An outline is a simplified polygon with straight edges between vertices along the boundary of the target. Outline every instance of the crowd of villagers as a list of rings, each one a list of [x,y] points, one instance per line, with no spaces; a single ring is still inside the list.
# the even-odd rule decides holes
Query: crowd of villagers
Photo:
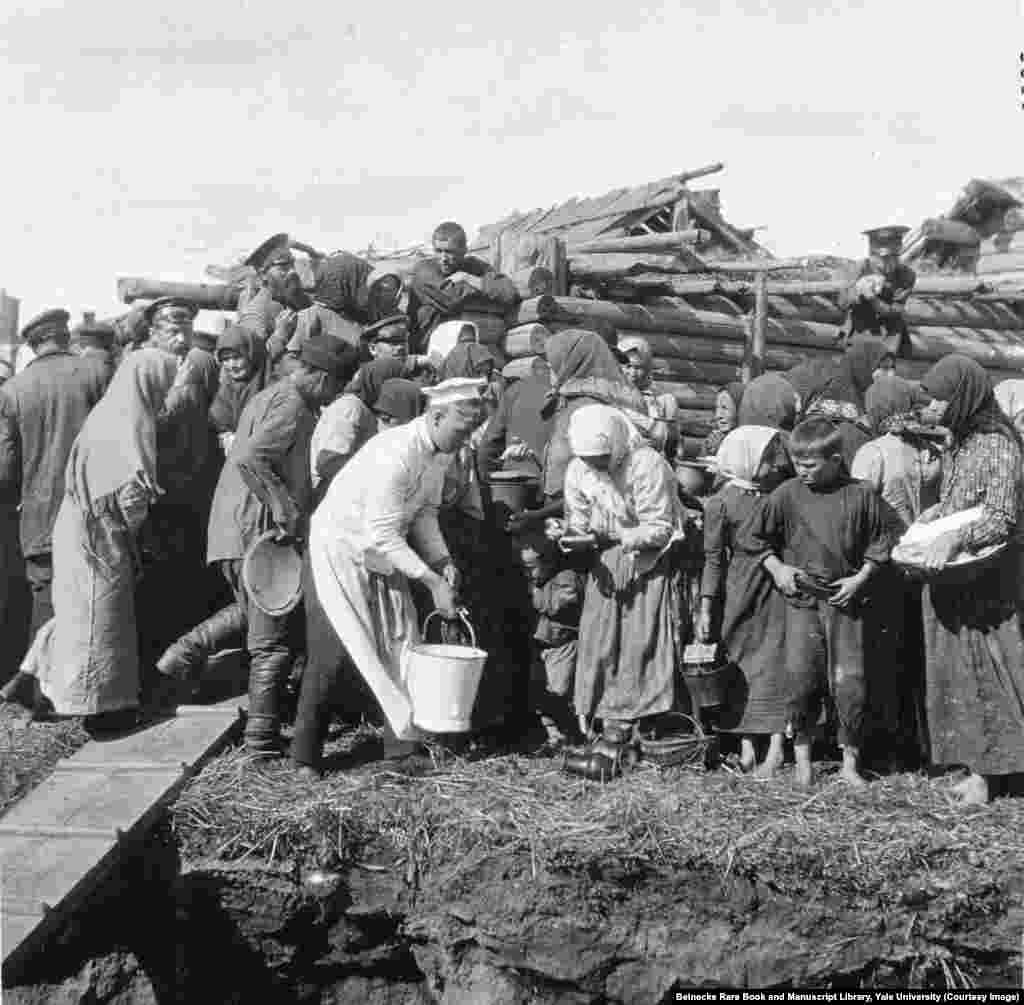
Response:
[[[543,753],[588,739],[614,748],[655,731],[667,713],[693,710],[680,670],[687,643],[716,643],[736,670],[726,702],[704,721],[728,740],[741,770],[768,776],[781,769],[791,740],[797,784],[812,784],[812,741],[834,735],[842,754],[841,778],[860,787],[868,772],[934,765],[967,769],[958,790],[965,803],[985,802],[1024,770],[1024,680],[1020,601],[1023,380],[992,387],[984,369],[964,356],[947,355],[913,385],[897,376],[886,342],[868,334],[852,338],[842,356],[722,389],[703,467],[681,460],[671,405],[652,388],[650,347],[609,330],[569,329],[552,335],[531,370],[511,381],[461,317],[471,308],[499,313],[516,300],[513,284],[467,253],[462,228],[445,223],[434,234],[435,254],[403,282],[344,252],[319,260],[313,302],[301,307],[294,260],[287,244],[264,246],[252,257],[261,282],[215,343],[193,331],[194,309],[176,300],[156,301],[128,334],[91,326],[69,335],[67,313],[50,310],[22,332],[35,358],[0,389],[0,482],[6,507],[5,560],[31,587],[31,646],[2,695],[42,716],[81,716],[94,733],[127,728],[195,695],[212,654],[233,647],[247,652],[250,693],[244,743],[255,757],[283,754],[282,723],[291,721],[290,757],[304,775],[320,777],[331,719],[374,719],[405,744],[422,741],[404,681],[407,652],[432,610],[446,641],[466,641],[462,607],[488,656],[474,711],[475,735],[520,741]],[[246,551],[267,531],[296,545],[303,557],[302,603],[287,615],[268,614],[253,600],[241,570]],[[979,506],[982,518],[927,545],[922,561],[932,577],[910,580],[890,559],[906,527]],[[523,512],[503,510],[491,494],[499,470],[525,470],[539,482],[538,502]],[[1007,546],[965,586],[938,575],[954,559],[999,543]]]

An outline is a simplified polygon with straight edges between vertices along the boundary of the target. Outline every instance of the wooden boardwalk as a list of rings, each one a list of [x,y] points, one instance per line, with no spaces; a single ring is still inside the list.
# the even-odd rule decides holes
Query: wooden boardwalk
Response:
[[[176,715],[109,741],[91,740],[73,756],[60,762],[54,772],[0,818],[0,952],[3,958],[3,984],[9,984],[19,968],[42,947],[67,916],[77,910],[118,866],[125,843],[144,834],[204,762],[241,734],[245,699],[235,697],[215,704],[179,706]]]

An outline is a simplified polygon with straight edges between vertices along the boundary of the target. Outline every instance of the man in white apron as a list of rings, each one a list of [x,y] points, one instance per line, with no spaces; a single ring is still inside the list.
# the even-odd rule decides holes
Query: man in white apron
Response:
[[[368,441],[336,476],[312,519],[304,573],[307,626],[307,666],[303,677],[291,757],[303,773],[319,777],[323,747],[330,719],[332,693],[346,663],[352,664],[376,699],[397,739],[414,739],[418,734],[412,723],[413,712],[404,682],[404,662],[408,646],[420,638],[409,582],[417,579],[430,590],[435,608],[445,617],[455,616],[458,575],[437,521],[445,474],[454,455],[485,418],[484,379],[455,378],[423,391],[428,397],[428,412],[410,423],[385,430]]]

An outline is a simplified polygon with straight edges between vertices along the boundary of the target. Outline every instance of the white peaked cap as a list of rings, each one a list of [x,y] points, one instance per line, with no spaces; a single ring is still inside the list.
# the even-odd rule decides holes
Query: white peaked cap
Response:
[[[436,407],[481,400],[483,392],[487,385],[486,378],[463,378],[459,377],[446,380],[434,386],[424,388],[423,393],[427,398],[429,406]]]

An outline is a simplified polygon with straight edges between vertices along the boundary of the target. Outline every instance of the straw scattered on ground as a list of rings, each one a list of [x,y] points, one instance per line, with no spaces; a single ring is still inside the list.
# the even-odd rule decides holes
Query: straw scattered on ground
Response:
[[[794,892],[811,888],[869,898],[897,896],[904,881],[923,874],[939,878],[952,861],[983,871],[1024,857],[1024,799],[1001,799],[986,807],[958,809],[950,789],[955,778],[908,774],[875,780],[865,791],[850,790],[826,765],[810,793],[794,787],[791,770],[770,781],[758,781],[723,770],[641,767],[608,785],[565,775],[556,760],[509,755],[471,761],[435,751],[430,759],[370,762],[329,773],[321,782],[302,782],[287,762],[258,765],[237,748],[212,761],[189,785],[173,809],[174,823],[185,857],[335,867],[386,847],[420,872],[465,867],[502,854],[526,855],[535,871],[623,859],[656,867],[711,868],[723,875],[747,875]],[[372,753],[375,737],[366,729],[343,738],[341,748],[355,763],[361,750]]]
[[[0,816],[51,773],[58,761],[73,754],[89,740],[79,718],[51,722],[32,722],[28,713],[18,705],[0,703]]]

